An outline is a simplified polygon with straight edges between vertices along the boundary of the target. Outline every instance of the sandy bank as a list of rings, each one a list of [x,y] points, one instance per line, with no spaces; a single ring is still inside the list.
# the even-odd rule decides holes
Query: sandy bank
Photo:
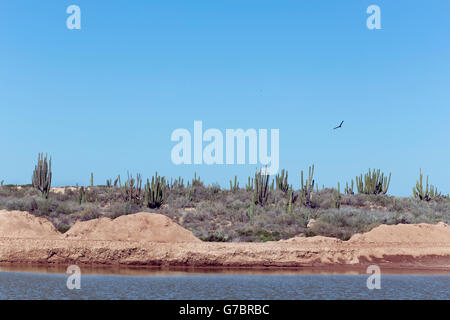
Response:
[[[295,267],[328,266],[353,266],[375,264],[398,268],[417,268],[450,270],[450,227],[445,224],[429,225],[424,224],[412,225],[380,226],[365,234],[356,235],[347,241],[323,237],[303,238],[299,237],[276,242],[256,243],[216,243],[202,242],[194,237],[191,233],[164,216],[147,213],[125,216],[112,220],[99,219],[78,223],[64,235],[59,234],[40,219],[22,212],[8,213],[0,212],[0,241],[0,263],[31,264],[78,264],[164,266],[209,267]],[[30,237],[24,237],[25,230],[34,230]]]

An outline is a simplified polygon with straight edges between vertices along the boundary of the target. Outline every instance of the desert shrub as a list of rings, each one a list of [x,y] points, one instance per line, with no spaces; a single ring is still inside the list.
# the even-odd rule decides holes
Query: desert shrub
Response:
[[[310,237],[311,236],[321,235],[322,236],[333,237],[338,238],[342,240],[347,240],[351,238],[352,232],[346,229],[341,228],[334,225],[330,223],[323,221],[317,221],[310,230],[308,230],[305,234]]]
[[[61,225],[57,227],[57,230],[62,233],[63,233],[67,232],[70,228],[72,226],[68,225]]]
[[[202,236],[200,239],[203,241],[212,242],[226,242],[230,240],[230,238],[228,234],[222,230],[217,230]]]
[[[10,210],[27,211],[31,213],[37,210],[38,206],[35,198],[4,198],[0,199],[0,208],[3,209]]]
[[[52,199],[44,199],[40,198],[42,199],[36,199],[37,206],[37,210],[35,211],[37,215],[47,216],[54,212],[58,206],[58,202]]]
[[[115,203],[108,207],[104,215],[109,218],[114,219],[120,216],[125,215],[136,213],[142,211],[146,211],[137,205],[129,202],[125,202],[123,203]]]
[[[85,221],[95,219],[100,217],[100,213],[97,207],[90,206],[85,208],[80,212],[80,219],[81,221]]]
[[[80,209],[80,205],[79,207],[78,203],[71,201],[68,201],[64,202],[58,202],[55,211],[58,213],[66,215],[71,214],[79,210]]]
[[[183,208],[187,207],[190,202],[188,200],[185,196],[178,196],[176,197],[171,198],[173,199],[168,199],[168,201],[167,202],[171,204],[169,205],[175,208]]]

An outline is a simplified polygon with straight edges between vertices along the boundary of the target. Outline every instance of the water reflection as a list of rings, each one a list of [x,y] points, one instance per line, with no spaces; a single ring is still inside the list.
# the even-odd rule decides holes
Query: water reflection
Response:
[[[350,275],[357,275],[366,274],[366,266],[347,267],[349,266],[321,267],[287,268],[249,268],[197,267],[172,267],[134,266],[106,266],[80,265],[83,274],[117,275],[138,276],[175,276],[190,275],[221,274],[262,275],[331,275],[335,274]],[[22,272],[48,274],[65,274],[68,266],[64,265],[0,265],[0,272]],[[438,269],[434,270],[426,269],[397,269],[386,267],[381,267],[382,273],[387,274],[450,274],[450,269]]]

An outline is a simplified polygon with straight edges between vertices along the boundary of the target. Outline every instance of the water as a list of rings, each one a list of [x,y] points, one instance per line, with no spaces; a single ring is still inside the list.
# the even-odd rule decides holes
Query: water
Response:
[[[55,271],[18,271],[0,268],[0,299],[221,299],[376,299],[450,299],[450,274],[423,275],[387,274],[381,276],[381,290],[369,290],[366,285],[368,274],[312,274],[291,272],[285,273],[256,273],[252,272],[224,273],[172,272],[148,271],[144,273],[136,272],[105,274],[83,274],[81,278],[81,290],[67,290],[66,282],[69,275]]]

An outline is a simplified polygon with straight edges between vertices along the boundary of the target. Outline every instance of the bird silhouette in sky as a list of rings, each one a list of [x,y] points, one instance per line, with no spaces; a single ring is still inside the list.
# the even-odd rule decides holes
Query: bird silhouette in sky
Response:
[[[344,122],[345,121],[341,121],[340,125],[333,128],[333,130],[337,129],[342,127],[342,125]]]

